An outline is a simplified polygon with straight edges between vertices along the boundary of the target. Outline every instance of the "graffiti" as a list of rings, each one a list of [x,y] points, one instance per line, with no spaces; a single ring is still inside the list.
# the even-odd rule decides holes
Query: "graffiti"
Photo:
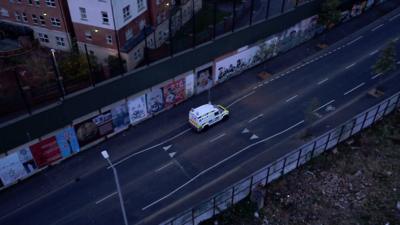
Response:
[[[146,100],[144,95],[141,96],[129,99],[128,102],[128,107],[129,117],[131,124],[134,124],[146,118],[148,115],[146,107]]]
[[[196,91],[198,95],[200,93],[211,88],[213,84],[212,75],[212,66],[207,67],[196,72],[196,80],[197,78],[196,87]]]
[[[163,87],[164,92],[165,106],[168,107],[178,103],[184,100],[185,98],[185,85],[183,77],[182,79],[175,81],[172,82]]]
[[[146,94],[147,104],[147,108],[149,113],[154,113],[152,114],[159,112],[164,109],[163,93],[162,88],[156,88],[152,90]]]

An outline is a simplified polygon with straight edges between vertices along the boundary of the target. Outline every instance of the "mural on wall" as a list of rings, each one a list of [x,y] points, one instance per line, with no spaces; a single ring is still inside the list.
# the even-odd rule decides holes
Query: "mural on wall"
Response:
[[[148,115],[146,107],[146,102],[145,95],[142,95],[137,97],[131,98],[128,101],[128,108],[129,116],[131,124],[134,124],[146,118]]]
[[[30,150],[29,148],[23,148],[17,151],[19,159],[27,174],[29,174],[33,172],[37,169],[37,166],[34,160]]]
[[[240,52],[224,58],[215,62],[216,74],[216,78],[218,82],[222,82],[228,79],[234,75],[248,68],[254,64],[255,63],[254,59],[256,55],[259,48],[258,46],[255,46],[242,51],[240,51]]]
[[[202,69],[198,70],[196,73],[196,93],[198,94],[209,89],[213,86],[212,69],[212,65],[209,66],[209,67]]]
[[[28,175],[27,174],[27,173],[20,161],[18,154],[15,152],[11,154],[4,157],[0,158],[0,178],[3,184],[5,185],[9,185],[18,180]]]
[[[300,23],[297,23],[297,24],[293,26],[282,32],[281,33],[279,42],[280,48],[280,52],[285,52],[290,49],[297,45],[300,41],[299,38],[301,38],[300,35]]]
[[[112,121],[115,133],[125,129],[129,126],[130,123],[128,109],[126,103],[121,103],[120,105],[116,106],[111,109]]]
[[[162,88],[155,88],[153,89],[147,93],[146,94],[147,105],[148,113],[150,113],[154,114],[164,109],[163,90]]]
[[[74,126],[78,140],[80,146],[83,146],[95,141],[100,138],[104,136],[113,132],[113,128],[112,117],[110,110],[106,112],[98,115],[75,125]]]
[[[299,23],[300,25],[300,42],[303,42],[309,40],[315,36],[318,23],[319,16],[318,15],[314,15],[316,16],[313,16],[303,20]]]
[[[57,143],[55,135],[45,139],[37,143],[30,146],[31,152],[36,163],[39,168],[43,167],[61,159],[61,154],[59,146]]]
[[[191,73],[185,77],[185,90],[186,98],[187,98],[191,97],[194,93],[194,75],[195,74]]]
[[[182,78],[181,79],[173,81],[164,86],[163,90],[165,102],[165,107],[169,107],[179,103],[185,100],[185,80],[186,79]]]
[[[80,149],[77,137],[75,131],[72,127],[68,127],[68,128],[63,129],[59,132],[56,135],[56,140],[59,146],[61,153],[62,157],[65,158],[71,155],[80,151]]]
[[[358,3],[354,4],[352,8],[350,13],[351,17],[353,17],[357,16],[361,14],[363,10],[363,8],[365,5],[365,3],[364,5],[362,1],[361,3]]]

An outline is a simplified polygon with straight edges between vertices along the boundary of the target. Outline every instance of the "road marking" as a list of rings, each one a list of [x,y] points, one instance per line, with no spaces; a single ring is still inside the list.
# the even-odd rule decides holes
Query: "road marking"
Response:
[[[381,24],[375,27],[371,30],[373,32],[382,27],[383,26],[385,25],[383,24]]]
[[[332,103],[336,101],[334,99],[330,101],[321,106],[314,110],[312,111],[315,112],[327,106],[328,105],[332,104]]]
[[[286,102],[290,102],[291,101],[297,97],[298,97],[298,95],[294,95],[296,96],[293,96],[286,100]]]
[[[227,107],[231,107],[232,106],[238,102],[244,99],[245,98],[246,98],[255,93],[255,91],[253,91],[239,98],[227,106]]]
[[[118,193],[116,192],[114,192],[110,194],[99,200],[94,203],[97,204],[98,204],[102,202],[108,198],[112,197],[114,195]]]
[[[354,66],[355,65],[357,64],[355,63],[352,64],[344,68],[346,69],[346,70]]]
[[[164,151],[166,151],[172,147],[172,145],[167,145],[169,146],[165,146],[163,147]]]
[[[177,152],[171,152],[173,153],[169,153],[169,155],[172,159],[176,153]]]
[[[223,133],[214,138],[209,141],[211,143],[225,136],[226,134],[227,133]]]
[[[360,84],[355,87],[344,93],[344,95],[346,95],[361,87],[366,84],[364,83],[366,82],[364,82]]]
[[[325,79],[318,82],[317,84],[320,85],[326,82],[327,80],[328,82],[328,78],[325,78]]]
[[[173,164],[172,160],[171,162],[170,162],[155,170],[155,172],[158,172]]]
[[[242,134],[249,133],[250,132],[248,128],[244,128],[242,132],[241,131]]]
[[[314,112],[314,116],[315,114],[318,118],[322,118],[323,116],[317,112]]]
[[[355,39],[348,43],[346,44],[349,45],[350,45],[354,43],[363,38],[363,36],[359,36],[359,37]]]
[[[247,146],[241,149],[235,153],[226,158],[210,167],[202,171],[186,182],[169,193],[165,195],[159,199],[153,202],[142,208],[142,211],[146,210],[151,207],[169,197],[185,187],[204,174],[220,165],[225,162],[229,160],[239,154],[249,149],[254,146],[267,141],[277,136],[281,135],[298,126],[305,122],[303,120],[273,135],[258,141]]]
[[[256,117],[254,117],[247,122],[250,123],[255,120],[263,116],[265,114],[261,114],[257,115]]]
[[[389,21],[392,21],[397,18],[400,17],[400,14],[398,14],[394,16],[389,19]]]
[[[134,153],[114,163],[115,167],[116,166],[133,157],[140,154],[156,148],[172,140],[177,138],[177,137],[181,136],[191,130],[191,128],[189,128],[185,130],[170,138],[155,145]],[[112,167],[108,166],[107,169],[109,169]]]
[[[373,51],[369,54],[371,56],[376,54],[377,52],[378,54],[378,49]]]
[[[259,137],[255,134],[253,134],[250,138],[250,140],[258,139]]]
[[[370,78],[373,79],[374,79],[382,75],[384,73],[379,73],[377,74]]]

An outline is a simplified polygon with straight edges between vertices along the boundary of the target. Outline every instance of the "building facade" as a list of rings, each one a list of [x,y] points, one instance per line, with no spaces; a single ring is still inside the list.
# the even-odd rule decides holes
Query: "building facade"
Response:
[[[28,27],[33,30],[34,36],[39,42],[43,46],[60,50],[67,51],[71,50],[73,32],[66,0],[0,0],[0,21],[20,26]]]

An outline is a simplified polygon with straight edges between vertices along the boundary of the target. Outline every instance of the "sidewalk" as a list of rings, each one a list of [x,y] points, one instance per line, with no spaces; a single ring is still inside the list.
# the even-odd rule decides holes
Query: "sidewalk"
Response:
[[[0,196],[2,200],[3,206],[12,204],[17,208],[27,204],[41,196],[48,194],[55,190],[72,182],[78,182],[87,175],[106,166],[106,162],[101,158],[100,151],[108,148],[113,160],[119,159],[127,155],[132,153],[132,146],[138,147],[138,143],[145,143],[150,144],[144,139],[157,143],[161,133],[165,136],[173,135],[187,128],[186,120],[187,116],[187,112],[193,105],[197,105],[207,101],[207,92],[188,100],[177,107],[158,115],[156,119],[150,119],[139,125],[102,143],[101,144],[64,161],[58,165],[49,168],[34,176],[23,181],[19,184],[1,191]],[[318,52],[315,46],[323,40],[329,45],[339,40],[380,17],[393,9],[400,4],[400,0],[391,0],[382,5],[376,6],[360,16],[340,26],[333,29],[327,33],[323,34],[300,46],[265,63],[251,69],[223,84],[219,85],[212,90],[213,101],[220,102],[230,102],[238,96],[241,96],[243,91],[249,89],[255,85],[259,80],[257,73],[266,69],[269,72],[275,74]],[[5,214],[4,209],[0,209],[0,217]],[[143,133],[147,128],[152,129],[152,132]],[[154,127],[158,128],[154,132]]]

